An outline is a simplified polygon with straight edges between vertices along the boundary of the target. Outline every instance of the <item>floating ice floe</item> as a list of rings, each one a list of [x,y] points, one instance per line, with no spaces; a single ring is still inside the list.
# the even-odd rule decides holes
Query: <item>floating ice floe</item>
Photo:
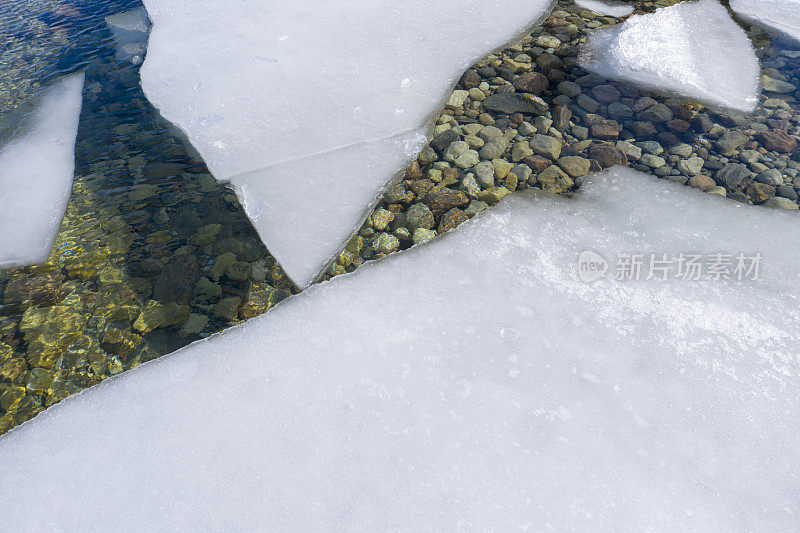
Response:
[[[745,32],[731,18],[726,10],[715,0],[697,0],[659,9],[651,14],[633,16],[620,25],[597,31],[589,37],[586,48],[581,55],[581,64],[585,68],[607,78],[627,80],[649,89],[669,92],[715,106],[743,112],[753,112],[758,101],[760,67],[752,45]]]
[[[357,229],[392,178],[419,152],[421,130],[433,119],[456,79],[474,62],[534,25],[549,10],[551,0],[395,0],[368,2],[348,0],[318,1],[206,0],[189,3],[166,0],[144,0],[153,25],[141,74],[144,93],[163,115],[183,129],[217,179],[232,182],[267,247],[298,286],[306,287],[317,277]]]
[[[619,167],[590,177],[576,199],[522,193],[446,235],[294,296],[266,315],[121,375],[60,403],[0,438],[0,515],[9,530],[112,529],[123,523],[144,529],[437,530],[797,530],[800,525],[800,361],[800,310],[796,304],[800,278],[794,245],[800,238],[796,215],[734,203]],[[703,253],[701,281],[679,281],[676,264],[663,273],[662,253],[671,258]],[[623,260],[614,256],[625,252],[645,258],[639,281]],[[737,271],[739,251],[749,260],[763,255],[760,271]],[[726,272],[716,253],[730,254],[729,279],[705,279]],[[653,254],[655,279],[646,280]],[[633,280],[616,281],[617,271]]]
[[[71,192],[74,169],[74,149],[82,103],[82,92],[84,75],[80,73],[63,78],[44,94],[40,103],[30,116],[24,119],[19,135],[0,149],[0,268],[30,265],[46,261],[63,217]]]
[[[734,12],[758,24],[763,25],[780,33],[800,43],[800,0],[730,0],[730,7]]]
[[[115,40],[117,61],[130,61],[136,64],[141,63],[146,51],[148,36],[150,28],[150,21],[147,15],[147,11],[142,7],[106,17],[105,21],[112,33]]]
[[[634,10],[633,6],[619,2],[595,0],[574,0],[575,4],[580,7],[587,9],[601,15],[605,15],[615,17],[624,17],[631,14]]]

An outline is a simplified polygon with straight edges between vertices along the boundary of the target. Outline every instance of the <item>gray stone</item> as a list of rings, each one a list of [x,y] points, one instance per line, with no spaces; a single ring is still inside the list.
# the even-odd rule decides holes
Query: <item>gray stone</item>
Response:
[[[555,160],[560,156],[562,145],[558,139],[547,135],[537,134],[532,139],[529,144],[535,154]]]
[[[504,137],[500,137],[486,143],[479,152],[480,158],[487,160],[491,160],[501,158],[507,149],[508,145],[508,140]]]
[[[465,152],[458,157],[454,162],[457,167],[463,169],[469,168],[475,165],[480,161],[480,157],[479,153],[475,150],[470,149]]]
[[[513,145],[511,154],[511,158],[513,162],[518,162],[533,154],[534,153],[531,148],[528,141],[521,141],[523,142],[518,142]]]
[[[737,163],[727,163],[722,169],[718,170],[715,176],[715,181],[729,189],[735,188],[737,186],[743,181],[751,178],[753,174],[744,165]]]
[[[789,210],[798,210],[799,208],[798,204],[791,200],[787,198],[775,196],[765,201],[762,205],[768,207]]]
[[[704,160],[697,156],[679,161],[676,167],[680,172],[688,176],[694,176],[700,173],[704,165]]]
[[[667,122],[673,118],[673,114],[669,107],[662,103],[658,103],[649,107],[637,115],[638,120],[647,122],[648,121],[655,123]]]
[[[434,216],[430,209],[424,203],[416,203],[409,208],[406,212],[406,224],[409,229],[413,230],[417,228],[431,229],[435,225]]]
[[[238,309],[242,302],[242,298],[235,296],[224,298],[213,307],[213,314],[218,317],[229,320],[237,319],[238,313]]]
[[[667,150],[668,154],[674,155],[678,156],[682,158],[686,158],[690,157],[693,151],[692,147],[685,143],[680,143],[671,147]]]
[[[452,143],[459,140],[459,136],[456,130],[452,129],[448,129],[436,136],[430,144],[433,148],[440,152],[444,150]]]
[[[560,93],[572,98],[579,96],[582,92],[581,87],[577,84],[573,82],[569,81],[563,81],[558,84],[557,89]]]
[[[793,201],[797,201],[798,197],[797,193],[792,186],[787,184],[777,186],[776,195],[782,197],[787,198]]]
[[[758,161],[761,157],[761,155],[758,151],[754,150],[744,150],[739,153],[739,158],[743,163],[748,164],[754,163]]]
[[[484,126],[476,135],[486,142],[489,142],[495,139],[499,138],[503,136],[503,131],[496,127],[492,126]]]
[[[758,182],[770,185],[777,186],[783,184],[783,176],[779,169],[768,169],[759,174],[756,178]]]
[[[492,163],[493,162],[485,161],[476,165],[473,169],[474,175],[478,185],[484,188],[489,188],[495,185],[495,169]]]
[[[522,182],[526,181],[532,175],[533,171],[528,165],[524,164],[519,164],[514,166],[513,170],[511,172],[518,178],[518,182]]]
[[[640,163],[654,169],[660,168],[666,164],[666,161],[662,157],[648,153],[647,154],[643,154],[639,160],[639,164]]]
[[[623,152],[627,156],[629,160],[637,160],[641,157],[642,153],[642,149],[639,147],[629,142],[625,141],[618,141],[616,144],[616,148]]]
[[[654,155],[660,155],[664,150],[660,143],[653,141],[643,141],[636,144],[645,152]]]
[[[553,124],[553,120],[550,119],[544,116],[539,116],[534,119],[534,124],[537,131],[543,133],[547,133],[550,128]],[[530,133],[537,133],[535,131]]]
[[[576,102],[580,107],[590,113],[595,113],[598,109],[600,105],[597,101],[585,94],[580,94],[577,98]]]
[[[726,130],[715,144],[721,154],[727,156],[733,155],[740,146],[746,143],[749,139],[749,137],[738,131],[734,130]]]
[[[443,156],[445,160],[452,163],[459,157],[470,149],[469,145],[464,141],[453,141],[445,150]]]
[[[567,173],[570,177],[575,178],[586,175],[590,172],[591,160],[578,156],[562,156],[557,161],[558,166]]]
[[[538,182],[543,190],[554,193],[561,193],[566,191],[573,187],[574,183],[572,179],[560,168],[555,165],[551,165],[541,172],[537,177]]]
[[[770,77],[770,76],[762,75],[762,84],[764,91],[776,93],[781,93],[786,94],[794,92],[797,88],[796,86],[790,83]]]
[[[392,253],[398,249],[400,245],[399,240],[395,236],[385,232],[381,232],[373,242],[372,247],[375,252],[386,254]]]
[[[497,93],[489,96],[482,103],[485,109],[499,113],[508,114],[518,113],[529,114],[538,114],[545,113],[549,107],[541,98],[525,93]]]
[[[421,228],[414,229],[412,240],[415,245],[429,240],[436,236],[436,231],[419,227]]]

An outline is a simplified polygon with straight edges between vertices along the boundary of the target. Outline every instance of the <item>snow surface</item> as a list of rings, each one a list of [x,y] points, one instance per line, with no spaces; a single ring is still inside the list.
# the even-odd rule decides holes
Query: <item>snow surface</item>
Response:
[[[149,30],[151,25],[146,10],[142,7],[106,17],[105,21],[112,33],[116,44],[116,58],[120,61],[130,61],[136,64],[141,63],[146,51]]]
[[[313,1],[199,0],[191,3],[168,0],[144,0],[153,25],[141,74],[145,94],[164,116],[184,130],[217,179],[250,185],[236,188],[267,247],[299,286],[306,287],[319,275],[368,214],[372,205],[352,202],[353,195],[375,199],[410,158],[417,155],[418,142],[396,142],[397,138],[413,137],[432,120],[457,79],[472,63],[527,30],[549,10],[551,0],[387,0],[375,3],[356,0]],[[307,197],[314,181],[333,184],[326,190]],[[373,170],[376,146],[381,146],[383,160]],[[349,164],[342,164],[341,151],[349,153]]]
[[[756,107],[760,90],[759,80],[760,66],[751,43],[743,29],[733,21],[726,10],[715,0],[697,0],[659,9],[651,14],[633,16],[623,23],[607,29],[599,30],[590,35],[581,57],[582,66],[607,78],[627,80],[650,89],[674,93],[715,106],[751,113]]]
[[[523,192],[444,236],[317,286],[282,303],[268,314],[114,378],[62,402],[0,438],[0,512],[5,526],[16,531],[101,529],[434,530],[570,530],[796,531],[800,526],[800,404],[797,347],[800,342],[796,248],[800,233],[796,215],[738,204],[623,168],[591,176],[575,200]],[[759,281],[615,281],[612,276],[588,285],[577,280],[577,258],[590,249],[612,261],[614,253],[762,252],[765,261]]]
[[[45,92],[39,105],[24,121],[19,135],[0,149],[0,268],[38,264],[46,261],[64,215],[71,192],[74,169],[74,149],[82,103],[83,73],[66,76]]]
[[[800,0],[730,0],[730,6],[732,10],[743,17],[772,29],[800,43]]]
[[[598,14],[616,17],[624,17],[631,14],[634,10],[633,6],[627,4],[597,0],[574,0],[575,4],[580,7],[590,10]]]

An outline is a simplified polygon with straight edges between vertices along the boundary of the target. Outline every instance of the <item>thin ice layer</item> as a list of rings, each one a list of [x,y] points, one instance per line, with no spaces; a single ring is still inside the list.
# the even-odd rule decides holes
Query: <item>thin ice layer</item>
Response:
[[[45,262],[52,247],[67,205],[71,192],[74,169],[74,149],[82,103],[82,92],[84,75],[80,73],[63,78],[44,94],[40,104],[26,120],[22,127],[23,133],[0,149],[0,268],[29,265]]]
[[[631,14],[634,10],[632,6],[618,2],[595,0],[574,0],[575,4],[580,7],[590,10],[598,14],[616,17],[624,17]]]
[[[240,175],[249,174],[248,179],[279,164],[316,156],[316,167],[309,172],[261,173],[264,180],[282,180],[249,190],[298,189],[289,202],[259,195],[240,198],[243,203],[269,210],[275,216],[263,217],[255,213],[255,226],[288,275],[303,287],[305,271],[320,271],[330,259],[330,235],[312,233],[330,218],[347,218],[348,226],[337,230],[334,244],[341,248],[371,205],[354,205],[346,195],[304,197],[312,181],[327,170],[328,156],[339,160],[337,150],[390,139],[423,127],[438,111],[453,83],[471,63],[518,35],[541,18],[550,6],[551,0],[390,0],[375,2],[352,1],[204,0],[188,3],[169,0],[145,0],[145,5],[154,24],[149,41],[147,58],[141,70],[143,91],[167,119],[182,127],[217,179],[235,182]],[[358,196],[375,198],[401,167],[389,168],[365,181],[359,168],[370,164],[374,156],[366,154],[350,162],[351,171],[333,175],[343,190],[365,189]],[[298,216],[309,222],[286,230],[270,228],[260,220],[288,218]],[[392,153],[387,159],[400,163],[413,154]],[[298,248],[291,243],[302,240],[308,244]],[[304,265],[299,272],[291,265]]]
[[[389,257],[290,298],[268,314],[124,374],[70,398],[0,438],[0,516],[10,529],[112,529],[121,523],[147,529],[432,530],[756,530],[779,531],[800,529],[800,435],[798,271],[794,244],[800,237],[796,216],[731,202],[624,169],[591,176],[576,200],[522,193],[432,242]],[[646,265],[639,281],[614,281],[617,252],[646,254],[737,253],[764,255],[758,281],[648,281]],[[589,285],[578,280],[578,256],[591,249],[610,262],[606,278]]]
[[[776,31],[800,43],[800,0],[730,0],[730,6],[737,14]]]
[[[583,67],[607,78],[627,80],[645,88],[672,93],[715,106],[745,112],[753,112],[757,103],[759,91],[759,63],[747,35],[731,18],[726,10],[715,0],[697,0],[659,9],[651,14],[632,16],[622,24],[592,33],[580,58]]]
[[[305,260],[308,250],[317,250],[320,257],[332,258],[342,249],[342,238],[351,236],[361,225],[387,184],[387,180],[410,163],[427,142],[425,128],[384,140],[363,143],[329,153],[311,156],[231,178],[231,182],[254,225],[259,228],[262,239],[270,245],[270,253],[282,259],[281,266],[286,271],[292,272],[292,278],[299,286],[306,287],[319,277],[325,265]],[[335,201],[335,209],[327,209],[324,217],[310,216],[306,205],[324,205]],[[354,225],[354,216],[361,217]]]
[[[105,21],[113,35],[116,47],[116,59],[122,61],[131,61],[137,64],[141,62],[145,54],[150,26],[150,22],[145,8],[141,7],[106,17]]]

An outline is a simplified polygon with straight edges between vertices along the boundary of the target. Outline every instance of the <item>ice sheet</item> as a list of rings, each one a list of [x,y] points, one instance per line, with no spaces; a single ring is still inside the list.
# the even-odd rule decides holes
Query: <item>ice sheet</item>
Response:
[[[46,261],[63,217],[71,192],[74,169],[74,149],[82,103],[82,93],[84,74],[72,74],[59,81],[44,94],[40,104],[21,126],[21,133],[0,149],[0,268],[37,264]]]
[[[730,6],[735,12],[744,17],[774,30],[800,43],[800,0],[730,0]]]
[[[726,10],[715,0],[697,0],[659,9],[651,14],[632,16],[622,24],[595,32],[589,38],[581,57],[582,66],[607,78],[627,80],[650,89],[669,92],[715,106],[745,112],[753,112],[758,101],[760,67],[751,43],[746,34],[731,18]]]
[[[141,62],[145,54],[150,24],[146,9],[142,7],[106,17],[105,21],[114,36],[116,47],[116,58],[121,61],[131,61],[137,64]]]
[[[632,6],[618,2],[595,0],[574,0],[575,4],[580,7],[590,10],[598,14],[611,16],[614,17],[624,17],[631,14],[634,10]]]
[[[203,530],[207,529],[312,530],[604,530],[795,531],[800,527],[800,403],[797,349],[800,337],[796,248],[800,233],[796,215],[731,202],[625,169],[591,176],[576,200],[522,193],[432,242],[395,254],[288,299],[266,315],[114,378],[66,400],[0,438],[0,515],[11,530],[98,529]],[[647,281],[615,281],[614,253],[762,253],[759,281]],[[605,257],[611,266],[605,279],[589,284],[578,281],[578,257],[589,249]]]
[[[313,180],[327,171],[329,158],[338,159],[337,150],[352,151],[352,146],[383,142],[418,130],[434,117],[456,80],[471,63],[518,35],[539,20],[550,7],[550,0],[393,0],[366,2],[353,0],[317,1],[207,0],[185,3],[163,0],[145,0],[145,5],[154,24],[149,40],[147,58],[141,70],[143,91],[164,116],[182,128],[218,179],[237,182],[243,174],[251,180],[281,181],[247,188],[242,203],[268,210],[273,216],[256,216],[255,226],[288,275],[303,287],[307,271],[320,272],[330,260],[330,234],[314,234],[332,218],[349,222],[336,231],[334,242],[340,249],[371,206],[354,204],[344,197],[304,196]],[[379,169],[386,174],[364,178],[362,167],[372,164],[373,154],[352,158],[349,170],[330,177],[347,190],[365,189],[357,196],[374,198],[401,167]],[[259,172],[284,163],[311,158],[317,163],[309,172]],[[297,216],[308,222],[285,231],[268,227],[268,220],[282,220]],[[290,190],[298,190],[290,201],[259,195],[255,191]],[[386,161],[401,162],[414,154],[391,151]]]

